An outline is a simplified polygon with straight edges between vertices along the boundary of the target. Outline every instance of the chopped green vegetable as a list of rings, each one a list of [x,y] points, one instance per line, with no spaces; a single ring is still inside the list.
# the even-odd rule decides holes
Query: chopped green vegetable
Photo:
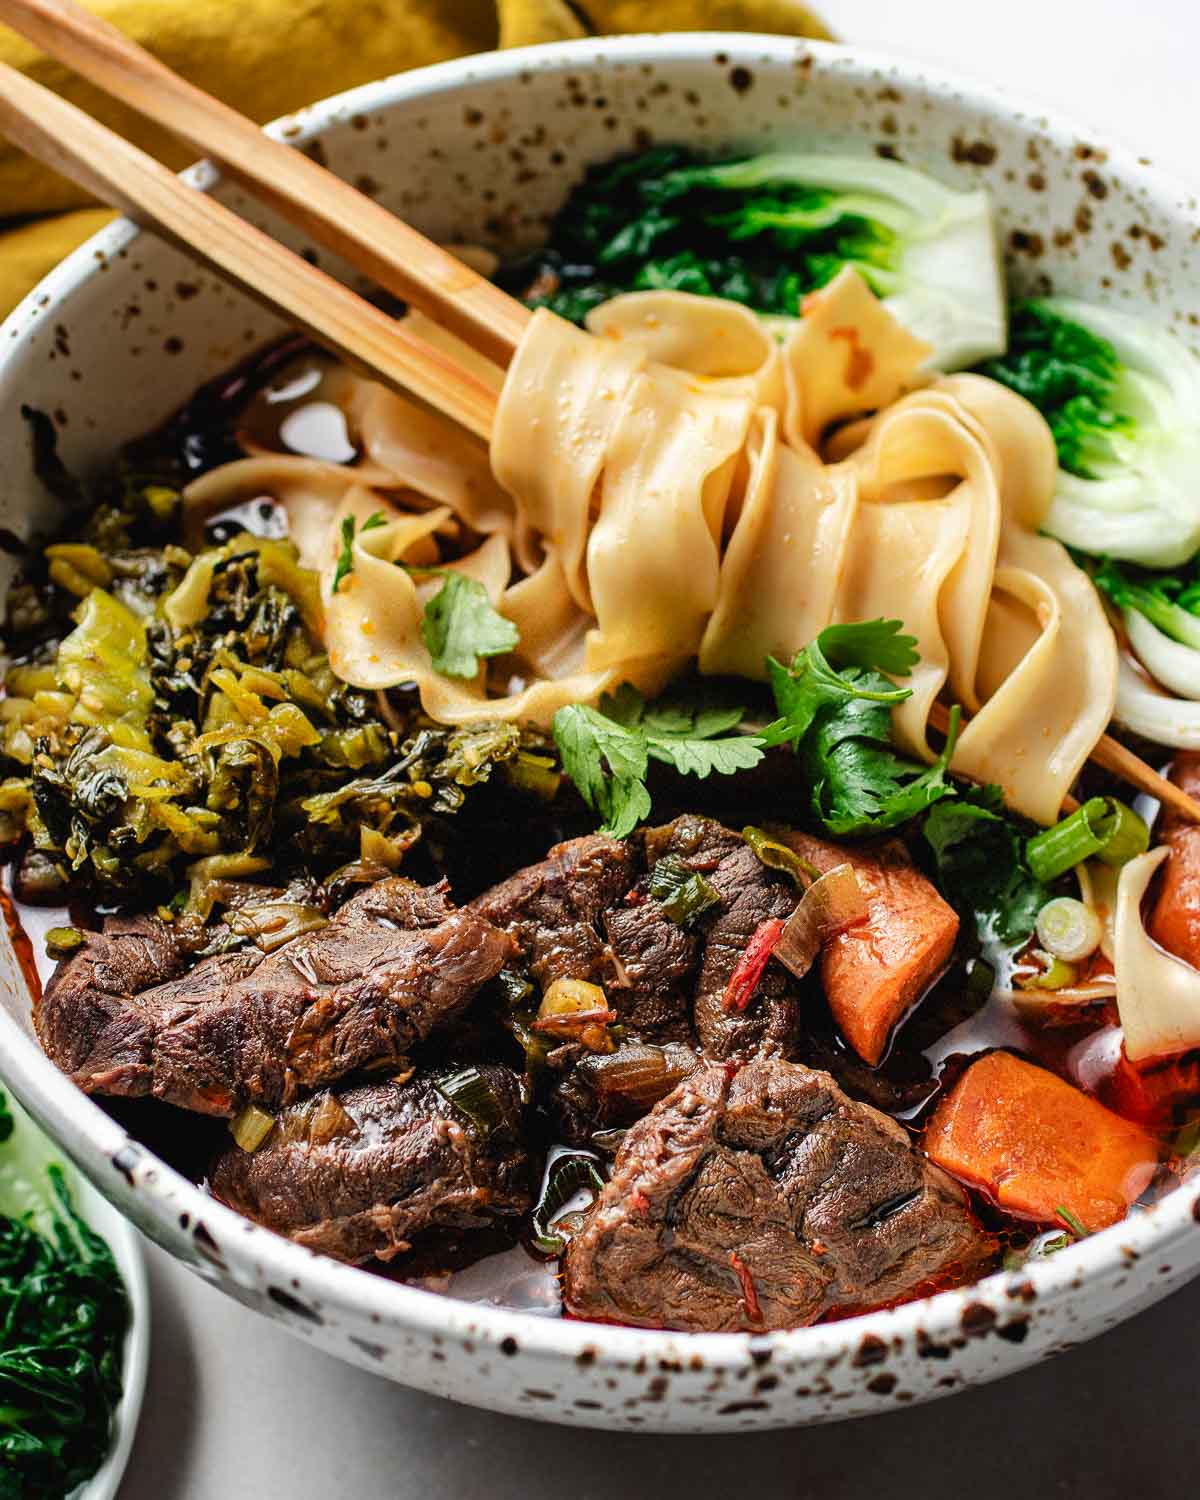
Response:
[[[107,1244],[76,1214],[60,1167],[44,1168],[49,1191],[30,1197],[41,1185],[21,1170],[9,1181],[0,1217],[0,1496],[7,1500],[60,1500],[97,1471],[110,1447],[113,1415],[121,1394],[123,1344],[129,1316],[126,1293]],[[0,1094],[0,1141],[12,1136],[12,1118]]]
[[[937,803],[924,818],[923,833],[935,856],[939,889],[957,909],[972,912],[981,937],[1010,945],[1021,945],[1029,936],[1050,893],[1034,876],[1025,861],[1024,841],[1014,821],[1005,813],[1003,794],[998,786],[961,788],[957,796]]]
[[[502,655],[515,649],[519,642],[517,627],[494,609],[481,582],[451,570],[446,573],[444,585],[425,607],[421,630],[422,638],[430,654],[434,670],[444,675],[471,679],[478,671],[480,659]]]
[[[760,861],[769,868],[788,874],[799,890],[804,891],[820,877],[820,872],[786,845],[770,837],[764,830],[751,826],[742,829],[742,836]]]
[[[1090,1232],[1073,1212],[1064,1206],[1060,1205],[1055,1208],[1055,1214],[1067,1227],[1076,1240],[1087,1238]]]
[[[649,888],[650,894],[662,907],[666,915],[679,926],[687,927],[706,911],[720,903],[721,897],[711,883],[701,874],[693,871],[678,857],[668,855],[658,860],[650,879]]]
[[[1093,797],[1058,824],[1030,838],[1026,846],[1026,862],[1035,879],[1047,884],[1088,858],[1095,856],[1112,865],[1120,865],[1149,848],[1149,829],[1142,819],[1123,803],[1111,797]]]
[[[769,658],[768,667],[780,717],[767,727],[762,740],[769,745],[794,744],[809,789],[811,809],[825,830],[839,838],[897,827],[955,790],[946,775],[957,737],[960,712],[955,707],[943,752],[929,767],[900,756],[892,746],[891,706],[908,698],[911,689],[897,687],[883,672],[907,676],[916,658],[913,639],[900,634],[900,621],[876,621],[827,628],[786,667]]]
[[[599,302],[623,290],[665,288],[735,300],[768,315],[797,317],[805,294],[825,284],[847,265],[859,271],[903,325],[935,346],[935,363],[950,369],[1001,351],[1005,345],[1005,302],[988,194],[954,192],[918,172],[889,160],[779,152],[726,162],[707,162],[682,147],[666,146],[592,168],[555,217],[545,248],[503,272],[504,285],[578,322]]]
[[[757,737],[731,733],[745,716],[743,707],[669,694],[649,704],[630,685],[624,685],[613,695],[603,697],[598,710],[584,705],[567,705],[557,711],[552,725],[564,772],[572,779],[588,806],[601,813],[603,832],[623,838],[651,813],[651,800],[645,781],[651,759],[673,766],[677,772],[703,778],[713,773],[730,774],[756,766],[762,758],[762,741]]]
[[[254,1105],[247,1105],[230,1121],[230,1130],[236,1143],[241,1150],[249,1154],[257,1150],[265,1141],[273,1129],[276,1122],[274,1116]]]
[[[487,1139],[504,1121],[505,1109],[487,1075],[476,1066],[468,1066],[435,1075],[432,1081],[435,1089],[448,1104],[465,1116],[474,1131],[483,1139]]]
[[[356,519],[352,514],[343,517],[340,529],[341,546],[331,586],[331,593],[336,594],[343,579],[354,570],[353,549],[357,530],[359,534],[386,525],[386,518],[382,512],[374,512],[363,521],[361,528],[357,528]]]
[[[576,1193],[586,1189],[594,1199],[602,1191],[605,1181],[599,1158],[588,1152],[559,1148],[552,1154],[547,1166],[545,1180],[537,1203],[532,1214],[533,1246],[545,1255],[558,1256],[565,1249],[569,1236],[560,1229],[555,1228],[553,1222]]]
[[[1039,408],[1051,427],[1061,468],[1045,530],[1080,551],[1169,569],[1186,562],[1200,549],[1200,514],[1194,500],[1200,465],[1200,432],[1195,415],[1200,406],[1200,363],[1180,341],[1136,315],[1068,299],[1050,298],[1021,304],[1014,312],[1008,351],[980,366],[984,373],[1012,387]]]
[[[45,950],[48,957],[57,960],[61,960],[79,949],[87,941],[87,934],[79,928],[59,926],[49,929],[45,935]]]

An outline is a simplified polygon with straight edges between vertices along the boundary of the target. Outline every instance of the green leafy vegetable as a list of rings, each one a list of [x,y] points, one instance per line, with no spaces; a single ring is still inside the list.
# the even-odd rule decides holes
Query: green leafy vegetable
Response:
[[[356,535],[356,518],[352,515],[347,515],[342,520],[340,529],[341,547],[331,587],[331,593],[336,594],[343,579],[351,573],[354,567],[353,548]],[[382,512],[373,512],[363,523],[358,532],[362,533],[386,525],[386,519]]]
[[[1049,423],[1057,448],[1060,468],[1054,501],[1044,526],[1047,531],[1081,552],[1170,569],[1189,561],[1200,547],[1200,514],[1194,500],[1200,468],[1200,362],[1180,341],[1136,315],[1069,299],[1049,298],[1020,304],[1014,311],[1008,351],[980,366],[983,373],[1010,386],[1037,406]]]
[[[951,726],[943,753],[928,767],[897,754],[892,745],[891,706],[910,697],[911,689],[896,686],[884,672],[907,676],[916,660],[913,638],[902,635],[900,621],[876,621],[827,628],[786,667],[770,658],[768,667],[780,717],[767,727],[762,740],[768,745],[793,744],[809,791],[811,810],[826,831],[840,837],[885,830],[904,823],[955,790],[946,775],[958,732],[958,710],[952,711]]]
[[[552,730],[565,773],[572,779],[588,806],[601,813],[603,832],[623,838],[651,813],[651,799],[645,783],[650,759],[670,765],[680,773],[704,778],[710,774],[730,774],[756,766],[763,756],[762,741],[757,737],[731,733],[745,716],[742,707],[668,695],[650,704],[632,687],[624,684],[615,694],[602,698],[599,709],[572,704],[557,710]]]
[[[1034,877],[1025,861],[1023,836],[1004,808],[1003,794],[998,786],[961,788],[957,796],[934,805],[924,820],[923,833],[935,856],[939,889],[957,908],[973,913],[981,937],[1012,945],[1023,943],[1033,931],[1039,911],[1050,897],[1049,889]]]
[[[470,679],[477,674],[480,660],[513,651],[520,641],[517,627],[494,610],[482,583],[463,574],[451,571],[446,573],[444,585],[425,607],[421,630],[422,638],[431,656],[434,669],[444,675]]]
[[[474,1066],[468,1066],[438,1074],[433,1079],[433,1086],[443,1099],[464,1115],[477,1135],[485,1140],[506,1122],[506,1105],[486,1072]]]
[[[109,1449],[113,1414],[121,1395],[123,1343],[129,1315],[126,1293],[108,1247],[76,1214],[60,1168],[45,1168],[48,1192],[23,1204],[24,1212],[7,1202],[8,1213],[0,1212],[0,1500],[60,1500],[96,1472]],[[12,1118],[0,1094],[0,1141],[12,1135]],[[43,1233],[34,1225],[35,1217],[46,1225]],[[21,1195],[9,1185],[8,1199]]]
[[[1200,575],[1195,560],[1171,573],[1151,572],[1105,558],[1092,574],[1093,580],[1106,596],[1121,609],[1136,611],[1169,638],[1200,652]]]
[[[904,325],[936,346],[936,362],[949,369],[1004,350],[1005,302],[987,194],[954,192],[908,167],[883,159],[774,153],[733,161],[707,162],[682,147],[666,146],[592,167],[555,218],[545,249],[504,271],[503,282],[532,301],[580,322],[596,304],[619,291],[664,288],[731,299],[768,315],[797,317],[803,297],[848,266],[858,270]]]

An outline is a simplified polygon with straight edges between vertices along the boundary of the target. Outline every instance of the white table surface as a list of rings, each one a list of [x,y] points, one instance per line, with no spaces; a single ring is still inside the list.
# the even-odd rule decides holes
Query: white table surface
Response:
[[[478,1412],[404,1390],[319,1353],[211,1289],[151,1248],[150,1269],[156,1323],[147,1404],[121,1500],[442,1500],[602,1500],[809,1497],[849,1500],[868,1495],[930,1500],[1011,1500],[1013,1494],[1151,1500],[1193,1493],[1200,1464],[1200,1282],[1095,1343],[1007,1381],[922,1408],[836,1427],[742,1437],[670,1438],[574,1432]],[[826,0],[822,10],[844,38],[943,64],[1039,98],[1200,183],[1196,150],[1200,0],[1002,0]]]

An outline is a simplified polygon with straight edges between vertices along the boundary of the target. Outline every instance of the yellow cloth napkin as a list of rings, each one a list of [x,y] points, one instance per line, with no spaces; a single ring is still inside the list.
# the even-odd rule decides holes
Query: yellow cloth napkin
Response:
[[[830,35],[816,15],[799,0],[584,0],[580,6],[563,0],[261,0],[85,0],[89,5],[180,73],[261,123],[317,99],[387,74],[473,52],[597,34],[679,30],[745,30],[825,38]],[[17,224],[0,233],[0,316],[4,315],[52,267],[111,216],[78,188],[0,141],[0,218]],[[0,59],[55,89],[176,169],[195,155],[8,31],[0,32]]]

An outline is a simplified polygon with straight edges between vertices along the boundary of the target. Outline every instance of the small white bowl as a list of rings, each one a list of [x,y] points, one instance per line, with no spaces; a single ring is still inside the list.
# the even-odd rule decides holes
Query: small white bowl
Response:
[[[75,1208],[86,1223],[108,1243],[128,1294],[130,1318],[123,1349],[122,1395],[116,1411],[112,1447],[94,1476],[74,1490],[69,1500],[114,1500],[134,1441],[145,1392],[150,1342],[150,1307],[143,1251],[139,1236],[127,1219],[85,1178],[67,1164],[64,1175]],[[14,1116],[21,1157],[20,1175],[38,1175],[62,1156],[19,1105],[9,1098],[8,1104]]]
[[[271,127],[441,240],[531,241],[585,164],[658,138],[722,150],[794,144],[897,155],[954,185],[992,189],[1016,283],[1135,306],[1191,338],[1200,312],[1198,203],[1143,161],[1013,100],[903,61],[773,36],[690,34],[578,42],[467,59],[382,81],[317,105]],[[637,1430],[730,1431],[816,1422],[889,1409],[1004,1375],[1100,1332],[1177,1287],[1200,1267],[1199,1182],[1180,1186],[1153,1208],[1039,1264],[957,1291],[834,1324],[762,1336],[690,1336],[560,1321],[456,1302],[322,1259],[238,1218],[138,1145],[46,1061],[29,1033],[29,997],[6,942],[0,939],[0,1059],[13,1088],[104,1195],[174,1255],[245,1303],[276,1317],[304,1338],[391,1379],[474,1404],[565,1423]],[[84,471],[163,419],[197,387],[282,329],[273,320],[159,243],[121,222],[102,233],[55,271],[0,329],[0,524],[23,536],[53,508],[32,476],[23,402],[54,414],[66,463]],[[296,246],[303,241],[201,165],[189,177]],[[324,251],[319,263],[346,275]]]

